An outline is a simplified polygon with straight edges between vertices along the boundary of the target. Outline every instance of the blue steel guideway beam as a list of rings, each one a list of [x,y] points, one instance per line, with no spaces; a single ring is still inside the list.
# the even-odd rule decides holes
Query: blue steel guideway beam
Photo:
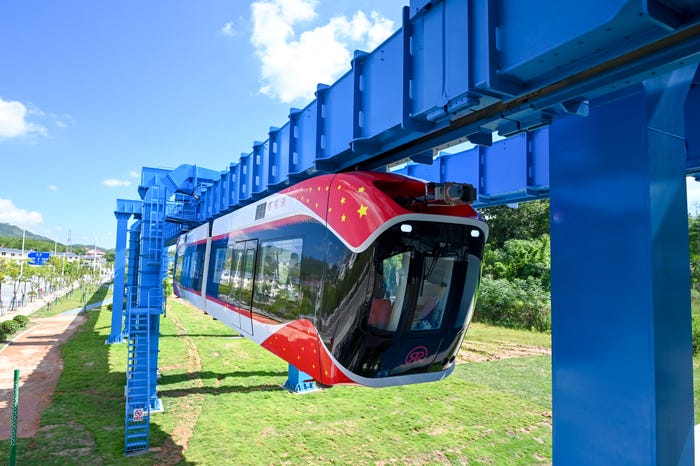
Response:
[[[477,146],[467,150],[453,153],[442,152],[429,164],[410,163],[395,172],[439,183],[450,181],[469,183],[477,188],[478,198],[473,205],[477,208],[499,205],[543,198],[549,196],[549,127],[544,127],[532,131],[528,131],[497,142],[490,147]]]
[[[334,172],[355,169],[378,169],[405,159],[429,163],[438,150],[465,139],[489,147],[492,132],[509,135],[548,125],[554,118],[572,113],[586,115],[588,100],[700,60],[700,7],[693,1],[594,0],[587,2],[564,2],[504,0],[476,1],[454,0],[413,1],[404,11],[402,28],[371,53],[357,52],[351,70],[330,86],[319,84],[317,98],[302,109],[291,109],[286,125],[271,128],[268,140],[254,143],[254,151],[229,168],[239,181],[227,180],[230,195],[222,211],[230,211],[255,199],[254,193],[272,192],[296,180],[321,172]],[[216,190],[208,190],[203,196],[216,196]],[[254,185],[253,169],[259,176]],[[567,19],[576,16],[575,25]],[[200,218],[201,223],[214,217]]]

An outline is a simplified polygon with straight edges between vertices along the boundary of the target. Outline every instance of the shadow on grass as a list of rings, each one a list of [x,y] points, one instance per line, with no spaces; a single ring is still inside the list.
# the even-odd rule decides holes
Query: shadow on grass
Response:
[[[39,430],[34,437],[21,439],[18,443],[17,456],[19,464],[173,464],[188,465],[183,452],[168,433],[164,431],[155,423],[150,424],[150,445],[152,450],[137,456],[124,457],[125,420],[124,416],[125,356],[116,369],[110,370],[109,361],[112,347],[104,344],[106,335],[98,330],[98,320],[103,312],[92,312],[85,315],[87,320],[71,339],[62,346],[64,369],[59,379],[49,407],[43,413]],[[0,462],[9,456],[10,440],[0,441]],[[120,356],[122,351],[115,350]]]
[[[268,376],[273,377],[285,377],[288,372],[280,371],[241,371],[226,373],[220,373],[208,371],[203,371],[190,374],[185,373],[161,375],[158,381],[158,386],[162,387],[169,384],[174,384],[191,380],[194,378],[205,379],[212,379],[223,380],[229,377],[247,378],[248,377],[264,377]],[[158,389],[158,393],[162,393],[162,390]]]
[[[103,284],[98,287],[90,298],[86,301],[86,305],[87,305],[103,302],[109,291],[109,285]]]
[[[272,391],[283,391],[282,384],[265,384],[250,386],[232,386],[210,387],[195,387],[179,389],[163,390],[159,390],[158,394],[165,397],[185,397],[192,394],[219,395],[234,393],[242,393],[240,394],[250,393]]]
[[[190,337],[204,337],[223,338],[238,339],[245,338],[241,335],[223,334],[188,334],[190,333],[184,335],[180,334],[165,334],[161,333],[160,337],[163,338],[165,337],[170,338],[181,338],[185,336]]]

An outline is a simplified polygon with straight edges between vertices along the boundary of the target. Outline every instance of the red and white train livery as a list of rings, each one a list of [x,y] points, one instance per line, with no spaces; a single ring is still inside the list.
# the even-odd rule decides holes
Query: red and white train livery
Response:
[[[357,172],[313,177],[205,224],[178,238],[174,279],[176,293],[325,385],[352,384],[379,387],[440,380],[450,374],[473,312],[481,269],[481,259],[488,229],[470,204],[473,187],[454,183],[439,185],[389,173]]]

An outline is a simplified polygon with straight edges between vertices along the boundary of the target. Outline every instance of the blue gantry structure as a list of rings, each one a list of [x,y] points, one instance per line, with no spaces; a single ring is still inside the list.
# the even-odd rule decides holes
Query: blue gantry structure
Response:
[[[316,99],[302,109],[292,109],[285,125],[270,128],[269,135],[222,172],[185,164],[173,170],[143,168],[138,201],[117,200],[117,246],[111,342],[129,342],[126,396],[126,451],[147,449],[150,413],[162,408],[157,395],[158,327],[163,308],[162,284],[167,268],[165,249],[181,233],[301,180],[318,174],[355,170],[393,170],[430,180],[470,182],[478,189],[477,207],[551,198],[552,293],[553,463],[573,465],[634,464],[693,464],[693,393],[686,176],[700,176],[700,2],[689,0],[590,0],[586,2],[533,0],[415,0],[403,9],[403,27],[372,52],[356,52],[349,71],[334,83],[317,85]],[[450,153],[448,149],[461,142],[472,142],[473,148]]]

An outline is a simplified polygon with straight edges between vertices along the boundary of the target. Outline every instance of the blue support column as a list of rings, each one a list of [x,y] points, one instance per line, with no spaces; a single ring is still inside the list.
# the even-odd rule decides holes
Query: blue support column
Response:
[[[117,219],[117,225],[116,246],[114,272],[114,280],[112,310],[111,330],[110,335],[105,344],[120,343],[124,342],[123,320],[125,279],[126,251],[127,223],[131,215],[130,213],[114,212]]]
[[[683,136],[682,107],[693,71],[684,69],[592,104],[589,118],[573,116],[554,120],[550,132],[551,154],[550,167],[551,201],[553,385],[553,464],[580,465],[693,465],[693,396],[688,243],[685,183],[685,146]]]
[[[291,364],[288,364],[288,378],[283,387],[293,393],[298,394],[306,393],[319,390],[315,382],[311,376],[301,371]]]

